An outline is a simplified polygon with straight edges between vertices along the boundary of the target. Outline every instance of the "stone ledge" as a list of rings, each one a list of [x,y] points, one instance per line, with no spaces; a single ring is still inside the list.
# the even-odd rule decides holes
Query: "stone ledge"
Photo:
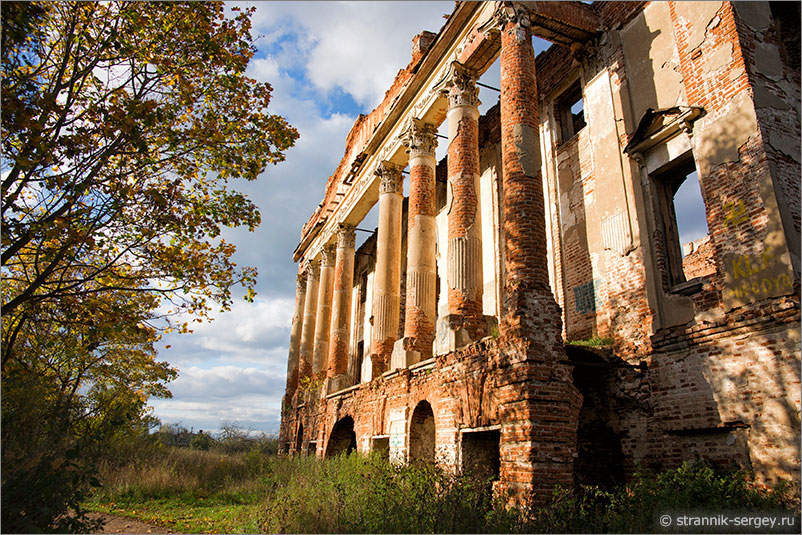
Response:
[[[331,393],[326,395],[326,399],[330,399],[344,395],[357,390],[362,387],[362,383],[356,385],[345,388]]]
[[[409,366],[409,371],[422,371],[428,369],[434,368],[436,361],[436,357],[431,357],[431,358],[421,361]]]

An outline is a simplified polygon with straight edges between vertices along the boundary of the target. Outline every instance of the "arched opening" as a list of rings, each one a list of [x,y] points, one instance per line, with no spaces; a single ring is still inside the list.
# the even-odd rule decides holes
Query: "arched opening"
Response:
[[[350,416],[346,416],[336,423],[332,430],[328,443],[325,456],[328,458],[342,453],[349,454],[356,449],[356,436],[354,430],[354,421]]]
[[[410,461],[421,461],[434,463],[435,457],[435,423],[433,411],[431,405],[423,399],[416,407],[412,415],[410,426],[410,440],[409,453]]]
[[[294,452],[299,455],[302,451],[303,439],[303,424],[299,424],[296,436]]]

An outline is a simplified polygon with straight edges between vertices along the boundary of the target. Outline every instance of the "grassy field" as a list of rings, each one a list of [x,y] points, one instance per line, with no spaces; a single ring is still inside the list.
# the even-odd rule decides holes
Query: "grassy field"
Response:
[[[268,465],[278,460],[256,452],[230,454],[168,447],[159,452],[124,465],[105,464],[100,468],[103,485],[86,505],[89,510],[134,518],[145,522],[162,525],[184,533],[258,533],[257,516],[258,504],[267,490],[264,475],[271,471]]]
[[[160,446],[145,454],[128,455],[126,461],[101,465],[102,486],[85,506],[90,510],[124,516],[186,533],[411,533],[660,532],[654,520],[660,512],[684,510],[729,511],[791,511],[798,516],[798,490],[785,487],[772,491],[756,488],[743,473],[720,474],[701,464],[689,464],[663,473],[638,475],[625,487],[609,490],[591,487],[555,493],[548,508],[507,509],[501,501],[492,499],[486,482],[470,476],[454,476],[428,465],[395,466],[375,456],[354,455],[321,461],[311,457],[278,457],[255,450],[244,453],[229,453]]]

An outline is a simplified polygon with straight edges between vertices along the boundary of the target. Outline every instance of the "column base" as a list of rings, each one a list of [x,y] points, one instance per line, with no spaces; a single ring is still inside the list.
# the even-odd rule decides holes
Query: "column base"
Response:
[[[449,314],[437,319],[436,336],[434,344],[434,354],[439,355],[454,351],[471,343],[472,341],[467,331],[463,326],[463,316],[458,314]]]
[[[334,377],[327,379],[327,386],[326,391],[327,395],[331,394],[352,386],[351,378],[345,374],[341,374]]]
[[[390,371],[401,368],[407,368],[421,360],[421,352],[411,349],[415,344],[415,338],[408,337],[404,337],[395,342],[391,359]]]

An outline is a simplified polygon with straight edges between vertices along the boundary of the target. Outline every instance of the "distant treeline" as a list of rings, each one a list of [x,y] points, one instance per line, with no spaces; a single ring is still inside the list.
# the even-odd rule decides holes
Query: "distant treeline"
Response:
[[[161,424],[153,434],[158,439],[160,443],[166,446],[183,447],[206,451],[216,451],[230,454],[257,451],[266,455],[275,455],[278,451],[278,437],[274,435],[268,435],[263,432],[257,435],[252,430],[243,428],[232,422],[222,422],[220,431],[216,433],[200,430],[188,429],[181,424]]]

